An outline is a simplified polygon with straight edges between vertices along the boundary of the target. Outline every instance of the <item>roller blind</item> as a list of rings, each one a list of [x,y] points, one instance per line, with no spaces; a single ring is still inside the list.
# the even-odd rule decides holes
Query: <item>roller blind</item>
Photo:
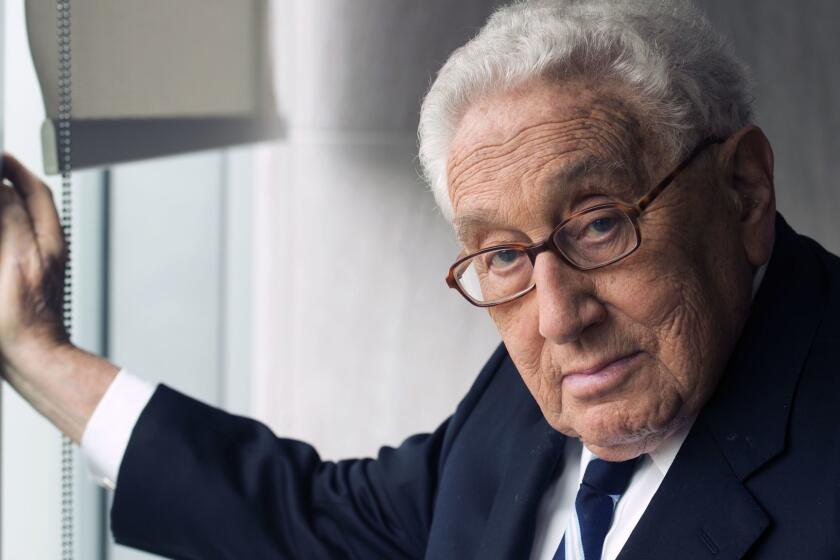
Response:
[[[281,135],[283,127],[276,108],[269,52],[269,21],[267,0],[73,0],[71,9],[72,93],[71,125],[74,169],[271,139]],[[30,49],[42,91],[46,115],[42,135],[46,173],[57,173],[61,160],[56,145],[59,64],[56,25],[56,2],[45,0],[26,0],[26,15]]]

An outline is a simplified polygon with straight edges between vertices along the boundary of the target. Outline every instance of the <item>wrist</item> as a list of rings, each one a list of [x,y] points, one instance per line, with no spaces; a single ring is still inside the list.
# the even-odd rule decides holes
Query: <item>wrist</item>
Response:
[[[106,360],[76,347],[69,342],[46,339],[32,340],[18,342],[13,354],[7,357],[6,378],[18,393],[74,441],[79,442],[88,420],[120,369]]]
[[[6,365],[17,370],[29,370],[43,367],[49,363],[55,361],[77,349],[68,340],[58,340],[50,337],[31,335],[18,337],[3,350],[3,358]]]

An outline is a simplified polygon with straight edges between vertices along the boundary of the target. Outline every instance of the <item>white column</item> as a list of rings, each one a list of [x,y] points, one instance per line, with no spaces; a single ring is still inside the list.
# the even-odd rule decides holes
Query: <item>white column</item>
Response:
[[[411,433],[434,429],[454,408],[499,340],[487,313],[469,305],[444,285],[445,272],[460,249],[417,172],[416,126],[420,100],[437,66],[484,21],[491,3],[393,0],[280,1],[276,15],[278,84],[283,112],[291,128],[287,143],[261,151],[255,202],[255,327],[253,411],[282,435],[310,441],[328,458],[373,454],[381,444],[396,444]]]

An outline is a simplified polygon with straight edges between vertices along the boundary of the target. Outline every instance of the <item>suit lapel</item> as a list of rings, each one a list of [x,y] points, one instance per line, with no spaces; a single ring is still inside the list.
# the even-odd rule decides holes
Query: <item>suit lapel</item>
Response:
[[[619,560],[671,560],[676,558],[733,560],[740,559],[770,523],[767,516],[731,470],[726,459],[719,449],[710,431],[703,424],[695,424],[692,434],[685,442],[667,475],[619,556]]]
[[[494,559],[526,558],[533,542],[537,511],[546,488],[557,474],[557,467],[561,466],[565,437],[551,428],[536,409],[539,417],[530,425],[516,445],[501,482],[486,525],[477,558]]]
[[[784,450],[789,414],[797,383],[822,315],[825,281],[809,242],[799,237],[779,215],[776,226],[777,236],[772,258],[741,337],[715,393],[698,418],[661,485],[619,556],[619,560],[690,558],[724,560],[739,560],[772,522],[748,490],[749,477]]]

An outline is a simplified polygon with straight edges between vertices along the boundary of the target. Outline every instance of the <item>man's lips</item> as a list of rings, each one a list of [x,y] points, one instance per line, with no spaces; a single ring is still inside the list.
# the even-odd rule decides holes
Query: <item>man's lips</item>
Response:
[[[568,392],[574,397],[581,400],[601,397],[615,388],[623,382],[634,368],[642,352],[637,351],[606,360],[594,366],[567,372],[562,377],[563,390]]]

